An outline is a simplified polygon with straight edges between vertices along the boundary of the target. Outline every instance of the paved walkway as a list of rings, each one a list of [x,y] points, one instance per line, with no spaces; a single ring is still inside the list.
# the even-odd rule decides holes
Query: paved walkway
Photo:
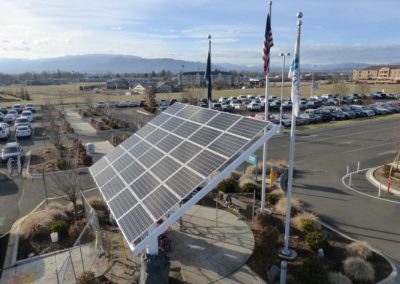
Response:
[[[98,137],[96,129],[93,128],[87,121],[83,120],[79,114],[77,112],[68,110],[64,112],[64,116],[66,120],[70,123],[72,128],[74,129],[74,132],[80,139],[85,140],[84,143],[91,142],[96,138]]]
[[[183,216],[183,223],[186,228],[184,231],[179,231],[179,224],[174,225],[171,233],[172,245],[172,250],[171,259],[180,262],[182,275],[185,282],[196,284],[210,283],[212,282],[221,283],[265,283],[245,264],[252,253],[254,245],[254,238],[252,232],[245,222],[238,220],[237,216],[222,210],[218,210],[218,222],[216,222],[216,212],[215,208],[199,206],[194,206]]]

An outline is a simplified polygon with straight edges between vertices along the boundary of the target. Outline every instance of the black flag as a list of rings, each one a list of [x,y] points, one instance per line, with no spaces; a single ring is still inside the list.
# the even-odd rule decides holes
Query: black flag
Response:
[[[212,96],[212,87],[211,68],[211,36],[209,36],[209,48],[207,61],[206,76],[205,74],[208,90],[208,94],[207,98],[208,100],[208,104],[209,108],[211,108]]]

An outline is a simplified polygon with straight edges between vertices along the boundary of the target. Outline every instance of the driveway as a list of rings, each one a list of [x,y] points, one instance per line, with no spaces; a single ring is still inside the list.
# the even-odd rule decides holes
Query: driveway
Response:
[[[299,133],[296,135],[295,164],[294,195],[303,201],[305,208],[312,210],[318,214],[321,219],[354,238],[368,241],[376,248],[395,259],[400,260],[400,205],[369,198],[349,190],[342,185],[341,178],[346,172],[346,165],[350,166],[352,171],[356,169],[358,160],[361,164],[361,168],[373,167],[393,160],[394,156],[393,151],[398,140],[396,134],[400,133],[400,123],[394,119],[382,121],[372,121],[368,124],[357,125],[357,124],[344,127]],[[268,159],[288,159],[289,151],[289,134],[271,139],[268,149]]]

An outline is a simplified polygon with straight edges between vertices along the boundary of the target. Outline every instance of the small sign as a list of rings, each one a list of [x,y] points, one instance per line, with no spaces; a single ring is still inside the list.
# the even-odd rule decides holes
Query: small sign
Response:
[[[247,158],[247,162],[251,164],[257,165],[258,163],[258,156],[254,154],[252,154]]]

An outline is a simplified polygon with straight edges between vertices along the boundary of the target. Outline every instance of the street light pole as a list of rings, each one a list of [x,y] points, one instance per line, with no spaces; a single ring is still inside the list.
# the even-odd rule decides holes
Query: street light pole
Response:
[[[280,115],[279,122],[280,132],[281,130],[283,134],[282,128],[282,124],[283,108],[283,102],[284,84],[284,77],[285,65],[285,61],[286,57],[290,56],[290,53],[280,53],[280,56],[283,57],[282,72],[281,88],[280,105]]]

